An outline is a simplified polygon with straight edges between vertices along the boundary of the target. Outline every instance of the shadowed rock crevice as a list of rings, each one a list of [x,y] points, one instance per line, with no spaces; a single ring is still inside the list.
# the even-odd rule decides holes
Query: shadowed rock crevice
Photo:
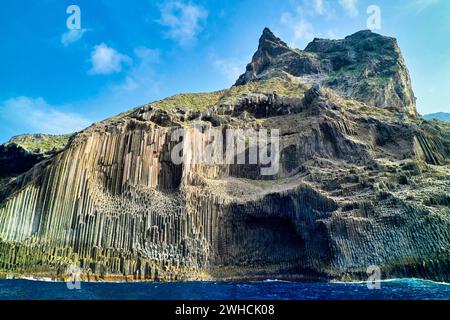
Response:
[[[368,31],[361,31],[342,40],[315,39],[308,45],[304,51],[290,48],[267,29],[263,32],[258,49],[243,75],[237,80],[236,85],[243,85],[252,81],[266,80],[275,77],[289,78],[291,76],[301,78],[304,82],[321,84],[334,90],[341,95],[348,96],[372,106],[387,108],[416,116],[415,99],[411,84],[410,76],[399,48],[396,39],[382,36]]]
[[[315,278],[345,280],[366,279],[367,266],[378,265],[385,277],[420,277],[449,282],[450,222],[449,200],[450,186],[450,126],[442,122],[427,121],[417,116],[408,73],[395,39],[363,31],[341,40],[315,39],[304,51],[293,49],[266,29],[261,37],[258,50],[244,73],[232,88],[210,93],[182,94],[148,104],[95,124],[70,138],[62,148],[40,159],[11,146],[0,149],[0,276],[29,275],[62,279],[68,266],[75,264],[82,268],[84,278],[100,280],[180,280],[281,278],[298,280]],[[279,130],[279,169],[273,175],[261,175],[263,164],[189,163],[175,164],[170,153],[180,141],[172,141],[172,133],[182,128],[186,134],[182,142],[186,150],[202,154],[206,148],[205,132],[213,127],[224,135],[229,128],[255,132]],[[247,154],[251,137],[242,136]]]

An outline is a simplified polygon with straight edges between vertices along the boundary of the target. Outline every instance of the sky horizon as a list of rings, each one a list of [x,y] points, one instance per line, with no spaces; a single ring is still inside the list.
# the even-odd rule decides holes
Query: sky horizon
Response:
[[[293,47],[304,49],[313,38],[341,38],[372,26],[374,32],[397,38],[411,76],[419,113],[450,112],[450,1],[440,0],[382,1],[348,0],[290,0],[281,2],[274,0],[231,0],[224,3],[211,0],[171,0],[163,1],[135,0],[132,6],[117,0],[44,0],[37,3],[30,0],[4,0],[0,5],[0,27],[3,43],[0,55],[3,63],[0,69],[0,120],[2,124],[0,144],[16,135],[33,133],[60,134],[78,131],[94,123],[141,105],[179,93],[214,91],[230,87],[245,70],[258,46],[258,40],[264,27],[268,27],[279,37]],[[379,9],[379,19],[373,20],[375,9]]]

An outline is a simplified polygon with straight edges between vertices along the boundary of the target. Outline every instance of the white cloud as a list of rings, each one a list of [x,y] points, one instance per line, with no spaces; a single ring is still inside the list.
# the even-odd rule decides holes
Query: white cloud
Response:
[[[163,74],[156,74],[154,66],[160,62],[160,50],[143,47],[137,47],[133,53],[133,63],[127,70],[123,79],[111,82],[101,89],[98,95],[87,100],[77,103],[82,110],[90,109],[93,105],[101,107],[108,106],[107,113],[108,116],[113,116],[122,112],[143,104],[153,101],[155,97],[162,98],[158,96],[160,88],[160,83],[164,82],[173,81],[173,79],[167,79],[167,76]],[[106,114],[102,113],[102,119]]]
[[[28,133],[63,134],[79,131],[89,126],[91,122],[82,116],[72,112],[62,112],[63,107],[53,106],[49,105],[43,98],[33,98],[22,96],[7,100],[0,104],[0,117],[3,122],[13,123],[15,127],[26,127]]]
[[[166,33],[168,37],[177,41],[182,45],[185,45],[192,42],[195,42],[198,35],[203,29],[203,26],[208,16],[208,12],[202,7],[191,4],[187,4],[180,1],[170,1],[161,7],[161,16],[158,22],[169,29]]]
[[[62,44],[67,47],[68,46],[73,43],[79,41],[87,31],[87,29],[74,29],[68,31],[61,36],[61,44]]]
[[[131,108],[153,101],[159,90],[159,81],[165,81],[163,76],[156,76],[154,67],[160,60],[160,50],[143,47],[137,47],[133,53],[134,63],[129,67],[123,79],[107,85],[94,97],[86,100],[63,105],[50,105],[45,99],[20,96],[4,101],[0,101],[0,121],[5,134],[12,135],[24,133],[36,133],[61,134],[74,132],[82,130],[96,121],[102,120],[107,117],[104,112],[111,117]],[[72,110],[83,110],[83,116]],[[91,107],[98,106],[97,110]]]
[[[347,15],[351,16],[349,17],[354,17],[358,16],[359,13],[358,8],[358,0],[339,0],[339,3],[345,11]]]
[[[313,16],[322,16],[329,19],[335,16],[334,7],[326,0],[302,0],[300,4],[295,7],[295,12],[296,10],[297,15],[306,16],[304,15]]]
[[[114,49],[107,46],[106,44],[102,43],[102,44],[95,46],[91,54],[91,60],[92,66],[89,72],[91,74],[108,74],[120,72],[122,71],[122,63],[130,63],[132,62],[131,58],[125,55],[118,52]]]
[[[327,37],[330,39],[338,39],[338,37],[335,32],[335,31],[331,29],[327,31]]]
[[[293,36],[290,45],[294,47],[301,47],[305,45],[313,39],[315,34],[314,29],[311,23],[304,19],[300,13],[298,16],[294,16],[290,13],[283,13],[280,20],[281,24],[289,28]]]

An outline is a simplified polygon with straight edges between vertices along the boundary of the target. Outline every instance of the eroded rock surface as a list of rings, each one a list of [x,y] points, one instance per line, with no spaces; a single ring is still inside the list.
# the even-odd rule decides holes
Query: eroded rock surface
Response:
[[[232,88],[214,93],[180,95],[141,107],[91,126],[71,139],[67,147],[6,184],[0,192],[0,268],[4,274],[20,274],[62,277],[67,267],[73,264],[81,266],[85,278],[152,280],[238,279],[279,278],[366,279],[366,269],[372,265],[380,266],[383,277],[420,277],[444,281],[450,281],[450,125],[427,121],[417,116],[408,75],[395,40],[364,31],[342,40],[315,40],[303,51],[292,49],[265,29],[257,53],[245,73]],[[280,170],[272,176],[260,176],[260,165],[194,164],[175,164],[171,159],[172,131],[182,128],[191,133],[183,143],[195,146],[194,132],[199,128],[280,129]],[[378,77],[386,77],[385,81],[369,82]]]
[[[276,77],[300,77],[304,82],[317,83],[333,89],[341,95],[345,95],[374,107],[387,108],[412,115],[416,115],[415,102],[415,97],[412,90],[410,76],[397,43],[396,39],[382,36],[370,31],[362,31],[340,40],[315,39],[303,50],[289,48],[286,43],[275,36],[269,29],[265,29],[261,38],[258,49],[246,71],[238,80],[236,84],[241,85],[249,82]]]

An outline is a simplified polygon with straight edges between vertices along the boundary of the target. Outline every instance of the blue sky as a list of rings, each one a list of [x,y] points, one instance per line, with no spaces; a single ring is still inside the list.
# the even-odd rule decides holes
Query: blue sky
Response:
[[[199,0],[195,1],[175,0],[164,1],[138,0],[129,1],[109,0],[2,0],[0,4],[0,39],[2,43],[0,55],[0,143],[17,134],[38,132],[56,134],[72,132],[84,128],[92,123],[140,105],[182,92],[200,92],[217,90],[231,86],[250,60],[257,46],[262,29],[266,26],[291,45],[303,49],[313,37],[340,38],[367,27],[368,5],[377,5],[381,10],[381,29],[375,31],[382,34],[397,37],[411,73],[419,111],[424,114],[441,111],[450,112],[450,1],[446,0],[332,0],[235,0],[225,1]],[[70,15],[66,11],[70,5],[77,5],[81,11],[80,30],[69,30],[66,23]]]

